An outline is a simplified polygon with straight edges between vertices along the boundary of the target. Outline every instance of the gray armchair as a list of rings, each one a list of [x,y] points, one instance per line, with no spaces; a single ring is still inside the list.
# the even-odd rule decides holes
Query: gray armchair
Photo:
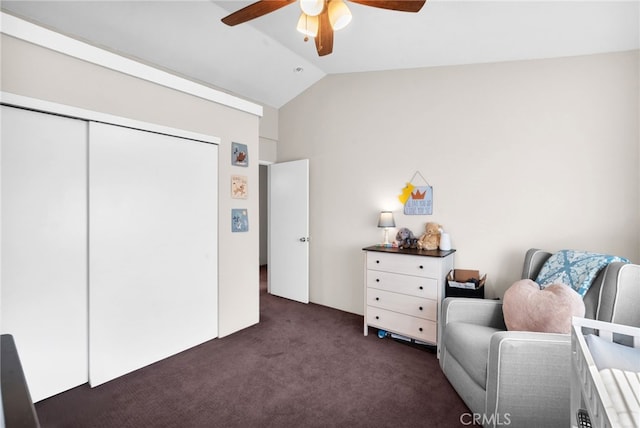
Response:
[[[477,419],[486,427],[510,425],[521,428],[532,427],[570,427],[570,392],[571,352],[570,335],[511,331],[506,331],[502,310],[502,301],[459,298],[445,298],[442,309],[442,338],[440,346],[440,365],[447,378]],[[587,318],[640,327],[640,265],[611,263],[599,273],[584,298]],[[522,278],[535,279],[542,266],[552,253],[530,248],[525,257]]]

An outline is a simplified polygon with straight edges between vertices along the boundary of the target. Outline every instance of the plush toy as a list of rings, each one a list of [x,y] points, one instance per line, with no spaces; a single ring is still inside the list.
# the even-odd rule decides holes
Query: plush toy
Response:
[[[441,231],[441,225],[437,223],[431,222],[427,222],[425,226],[425,233],[421,235],[418,241],[417,246],[418,249],[433,250],[438,249],[440,243]]]
[[[417,248],[417,244],[418,240],[415,236],[412,231],[407,228],[400,228],[396,235],[396,240],[398,247],[402,249],[405,248]]]
[[[585,311],[585,306],[581,296],[568,285],[556,283],[541,289],[537,283],[527,278],[516,282],[508,288],[503,297],[503,313],[506,326],[508,330],[570,334],[572,316],[584,317]]]

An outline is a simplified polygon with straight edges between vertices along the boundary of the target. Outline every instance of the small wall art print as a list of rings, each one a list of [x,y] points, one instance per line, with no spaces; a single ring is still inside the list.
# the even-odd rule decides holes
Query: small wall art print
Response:
[[[239,175],[231,175],[231,197],[235,199],[247,199],[248,195],[248,181],[247,176]]]
[[[419,171],[416,171],[410,180],[406,184],[398,198],[404,206],[404,215],[431,215],[433,211],[433,188]],[[420,178],[425,185],[418,186],[413,183],[416,178]]]
[[[248,214],[247,209],[232,209],[232,232],[247,232],[249,227],[248,222]]]
[[[232,145],[232,154],[231,152],[232,160],[232,165],[244,167],[248,167],[249,161],[248,148],[246,144],[242,144],[233,142]]]
[[[432,186],[415,186],[409,195],[409,197],[406,201],[404,207],[404,215],[431,215],[433,208],[433,190]]]

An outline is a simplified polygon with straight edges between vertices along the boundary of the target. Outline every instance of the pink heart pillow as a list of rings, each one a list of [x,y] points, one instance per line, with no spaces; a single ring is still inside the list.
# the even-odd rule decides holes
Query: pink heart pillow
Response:
[[[503,301],[503,315],[508,330],[556,333],[570,333],[572,316],[584,317],[585,311],[584,303],[580,295],[569,286],[564,284],[552,284],[541,290],[537,283],[528,279],[515,282],[505,293]]]

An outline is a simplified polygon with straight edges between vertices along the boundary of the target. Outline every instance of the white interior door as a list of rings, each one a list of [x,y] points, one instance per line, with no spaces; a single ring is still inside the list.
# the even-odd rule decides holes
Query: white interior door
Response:
[[[309,159],[300,160],[269,165],[268,177],[269,181],[268,187],[269,191],[268,208],[269,229],[268,238],[269,243],[268,256],[268,289],[271,294],[305,303],[309,301]]]
[[[13,335],[32,399],[35,402],[87,382],[88,341],[87,330],[87,125],[84,121],[9,107],[1,106],[2,255],[1,262],[0,323],[2,333]]]
[[[217,336],[217,201],[218,151],[216,145],[127,128],[91,122],[90,127],[89,166],[90,217],[89,238],[89,305],[90,311],[89,382],[95,386],[211,339]]]

